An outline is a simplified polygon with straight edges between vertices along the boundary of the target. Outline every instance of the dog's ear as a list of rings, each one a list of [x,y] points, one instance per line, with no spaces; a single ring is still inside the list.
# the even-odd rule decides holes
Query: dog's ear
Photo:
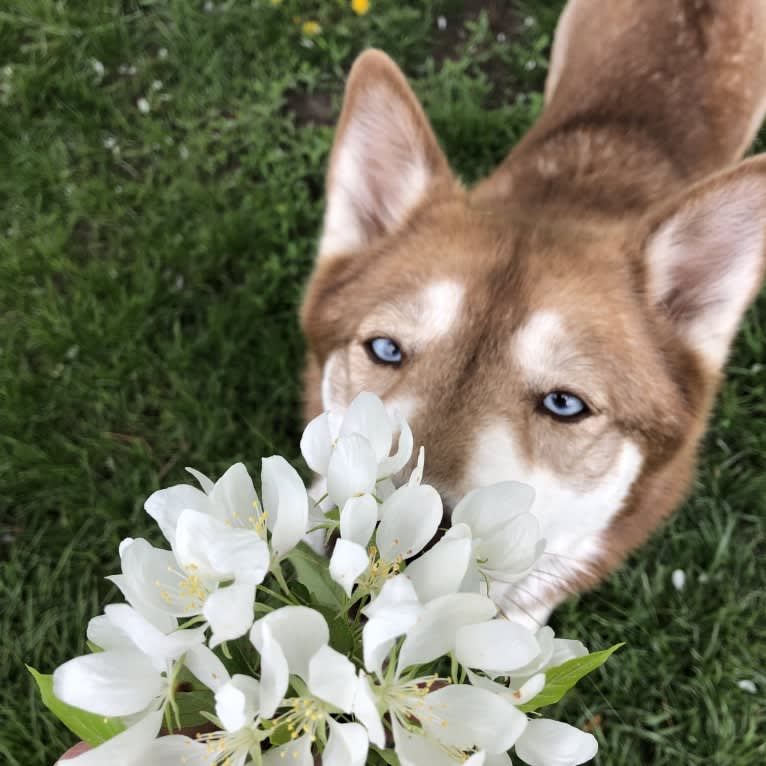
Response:
[[[401,72],[391,59],[380,51],[368,50],[359,56],[351,70],[346,87],[343,108],[330,161],[326,187],[327,204],[319,250],[320,257],[345,253],[364,246],[379,235],[389,233],[401,225],[432,184],[439,180],[451,180],[450,170],[421,106]]]
[[[650,299],[669,314],[681,338],[703,357],[708,365],[719,368],[726,362],[730,345],[745,311],[758,292],[766,264],[766,158],[757,158],[702,182],[652,215],[649,224],[649,235],[644,245]]]

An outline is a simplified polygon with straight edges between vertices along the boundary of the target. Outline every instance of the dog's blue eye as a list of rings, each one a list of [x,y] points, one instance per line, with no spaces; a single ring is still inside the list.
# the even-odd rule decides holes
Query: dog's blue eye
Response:
[[[402,352],[396,342],[389,338],[379,337],[368,341],[367,347],[374,361],[384,364],[397,365],[401,363],[403,358]]]
[[[554,415],[561,418],[572,418],[587,413],[588,409],[584,402],[575,395],[562,391],[554,391],[547,394],[543,400],[542,404],[545,410]]]

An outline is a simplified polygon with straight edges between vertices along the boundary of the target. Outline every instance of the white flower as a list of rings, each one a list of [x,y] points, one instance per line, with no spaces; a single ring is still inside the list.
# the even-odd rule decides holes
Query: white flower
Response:
[[[156,712],[146,716],[124,731],[95,748],[67,761],[67,763],[76,766],[113,766],[117,764],[124,766],[142,766],[147,763],[146,757],[155,741],[162,722],[162,713]]]
[[[308,424],[301,440],[301,450],[309,467],[320,475],[327,478],[327,492],[333,504],[341,508],[350,497],[373,493],[377,481],[398,473],[410,459],[413,446],[412,433],[403,417],[391,418],[379,398],[372,394],[364,392],[356,397],[343,415],[332,412],[323,413]],[[394,454],[390,455],[394,434],[399,430],[398,446]]]
[[[61,700],[76,707],[106,716],[124,716],[163,707],[169,694],[168,679],[174,662],[189,650],[203,642],[206,626],[188,630],[177,630],[172,619],[170,631],[164,632],[127,604],[114,604],[106,607],[104,616],[91,619],[87,637],[104,651],[75,658],[58,667],[53,674],[54,693]]]
[[[516,482],[504,482],[472,491],[461,500],[452,512],[453,525],[464,523],[471,529],[473,560],[469,568],[468,579],[478,584],[482,578],[511,584],[526,576],[544,551],[545,541],[541,539],[538,520],[528,511],[534,500],[534,490],[527,485]]]
[[[675,589],[680,592],[685,587],[686,579],[686,575],[684,571],[680,569],[674,569],[671,575],[672,584]]]
[[[136,103],[138,110],[143,114],[147,114],[150,112],[151,108],[150,104],[147,98],[141,96]]]
[[[515,747],[516,753],[531,766],[576,766],[592,759],[598,751],[598,743],[593,735],[582,731],[565,723],[547,719],[535,719],[529,721],[525,730],[516,742]]]

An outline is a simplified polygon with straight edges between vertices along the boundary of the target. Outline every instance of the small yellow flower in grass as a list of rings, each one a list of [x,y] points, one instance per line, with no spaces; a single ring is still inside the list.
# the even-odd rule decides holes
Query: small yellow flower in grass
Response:
[[[370,8],[370,4],[369,0],[351,0],[351,7],[354,12],[358,15],[363,15],[367,13]]]
[[[321,27],[319,23],[310,19],[309,21],[305,21],[302,25],[302,31],[304,35],[309,36],[314,36],[318,35],[321,31]]]

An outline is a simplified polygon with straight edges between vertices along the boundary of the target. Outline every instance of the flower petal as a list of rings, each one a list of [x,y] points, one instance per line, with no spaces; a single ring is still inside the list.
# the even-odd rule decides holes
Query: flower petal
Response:
[[[540,647],[533,634],[523,626],[504,619],[498,619],[475,624],[467,624],[457,630],[455,640],[455,657],[463,666],[481,670],[491,677],[502,675],[511,675],[513,671],[529,664],[540,654]]]
[[[289,742],[276,748],[271,749],[263,754],[263,766],[284,766],[284,764],[290,764],[290,766],[314,766],[315,761],[311,752],[312,741],[310,735],[305,735],[297,739]]]
[[[217,519],[234,525],[241,524],[249,517],[258,506],[258,499],[252,479],[243,463],[239,462],[231,466],[218,480],[209,494],[212,511]]]
[[[142,766],[147,763],[146,755],[151,751],[162,722],[162,712],[155,712],[147,715],[124,731],[95,748],[66,761],[67,766],[104,766],[109,765],[118,766]]]
[[[363,613],[369,618],[363,629],[363,651],[366,671],[380,674],[383,662],[397,638],[407,632],[415,622],[423,608],[417,598],[414,588],[406,576],[400,575],[387,581],[376,598],[363,609]]]
[[[463,498],[454,509],[452,515],[453,523],[467,523],[471,528],[474,537],[489,538],[498,528],[503,526],[512,518],[522,513],[528,512],[534,502],[535,492],[531,486],[517,482],[509,481],[499,483],[472,491]]]
[[[443,508],[441,499],[437,491],[429,485],[419,485],[415,486],[403,485],[386,500],[381,507],[381,521],[376,534],[376,542],[382,560],[393,563],[399,556],[406,559],[418,554],[434,536],[442,519]]]
[[[167,661],[177,659],[189,649],[204,642],[206,626],[194,629],[176,630],[168,635],[164,634],[132,607],[126,604],[110,604],[105,607],[105,614],[115,627],[129,637],[135,647],[150,657],[158,670],[164,670]]]
[[[538,521],[531,513],[523,513],[511,518],[508,523],[496,529],[489,538],[482,539],[475,553],[486,562],[481,568],[490,578],[510,583],[518,581],[527,575],[544,551],[545,544],[540,535],[540,526]]]
[[[376,701],[365,673],[360,670],[356,693],[352,708],[353,716],[364,725],[367,731],[370,742],[381,748],[385,747],[386,738],[380,714],[377,708]]]
[[[408,732],[394,717],[392,724],[396,753],[402,766],[455,766],[463,763],[462,759],[454,758],[443,748],[433,741],[421,734]]]
[[[343,506],[340,515],[340,534],[343,539],[357,543],[362,546],[367,546],[369,542],[378,520],[378,503],[372,495],[366,494],[349,498]]]
[[[209,495],[214,488],[215,484],[209,477],[196,469],[186,466],[185,470],[197,480],[202,490],[205,494]]]
[[[369,567],[369,559],[366,549],[357,543],[341,539],[337,539],[329,565],[329,572],[334,581],[343,587],[347,595],[351,595],[352,588],[357,579]]]
[[[470,528],[463,523],[454,526],[429,550],[407,566],[406,575],[411,579],[421,603],[426,603],[438,597],[458,592],[465,578],[472,555],[472,542]]]
[[[326,476],[332,448],[332,439],[329,423],[329,412],[324,412],[309,422],[304,431],[300,443],[300,449],[307,464],[311,470],[322,476]]]
[[[260,701],[260,683],[253,677],[237,674],[215,692],[216,713],[227,732],[234,733],[253,721],[259,711]]]
[[[214,766],[217,755],[212,749],[205,744],[180,735],[168,735],[156,739],[149,748],[146,759],[142,763],[151,763],[151,766],[192,766]],[[121,761],[111,759],[108,763],[104,761],[104,766],[121,766]]]
[[[598,750],[598,743],[593,735],[582,731],[565,723],[547,719],[535,719],[529,721],[526,729],[516,743],[516,753],[531,766],[575,766],[586,762],[594,757]]]
[[[250,634],[250,639],[258,651],[262,653],[264,629],[267,625],[274,639],[279,645],[286,659],[291,674],[296,674],[306,681],[308,677],[309,661],[319,648],[329,642],[329,630],[325,618],[316,610],[301,606],[286,606],[269,613],[254,624]]]
[[[302,480],[293,467],[283,458],[278,455],[263,459],[261,476],[264,510],[267,514],[267,526],[272,531],[271,544],[272,550],[280,558],[294,548],[306,533],[308,524],[309,498]]]
[[[370,494],[374,491],[377,475],[377,464],[372,447],[365,437],[356,434],[343,436],[338,439],[329,461],[327,477],[327,490],[330,498],[334,504],[341,508],[349,498],[357,495]]]
[[[216,654],[206,646],[202,645],[194,647],[188,651],[184,657],[184,663],[187,669],[202,683],[215,692],[230,680],[228,671]]]
[[[527,726],[527,717],[505,699],[486,690],[463,684],[453,684],[430,693],[423,699],[422,714],[418,714],[425,733],[443,744],[464,750],[479,749],[493,755],[505,752],[515,743]]]
[[[275,639],[269,626],[263,624],[260,631],[261,644],[259,649],[261,656],[261,671],[260,714],[265,719],[271,719],[282,701],[289,684],[289,669],[288,662],[279,643]]]
[[[378,465],[377,474],[378,478],[383,478],[392,476],[402,470],[410,459],[414,444],[412,432],[406,420],[403,416],[396,414],[399,433],[397,450],[394,454],[381,460]]]
[[[327,719],[330,733],[328,741],[322,755],[322,766],[365,766],[369,745],[368,735],[364,727],[357,723],[348,723],[340,724],[335,722],[331,717]]]
[[[253,624],[254,616],[255,586],[235,583],[226,587],[218,589],[208,597],[204,605],[203,613],[212,630],[209,646],[213,648],[223,642],[241,637],[246,634]]]
[[[478,594],[458,593],[437,598],[425,605],[412,628],[408,632],[399,654],[398,668],[401,670],[412,665],[429,662],[454,649],[457,632],[463,626],[488,620],[496,614],[497,608],[491,600]]]
[[[345,656],[328,645],[324,645],[314,654],[309,663],[307,684],[311,693],[346,713],[351,712],[358,682],[355,665]]]
[[[175,532],[178,519],[183,510],[192,509],[204,513],[211,513],[210,500],[206,494],[195,487],[185,484],[181,484],[154,492],[145,502],[144,507],[147,513],[156,521],[165,537],[173,548],[175,544]]]
[[[86,634],[88,641],[94,644],[102,650],[136,650],[135,644],[125,632],[119,628],[104,614],[93,618],[89,621]]]
[[[376,464],[389,456],[393,435],[393,431],[390,419],[383,402],[375,395],[368,392],[362,392],[356,396],[347,409],[342,422],[340,434],[344,436],[358,434],[366,438],[372,447],[375,455]]]
[[[113,650],[83,656],[72,659],[57,668],[53,675],[53,687],[55,696],[70,705],[105,716],[127,716],[144,710],[162,693],[164,681],[148,657],[139,651],[123,651]]]

